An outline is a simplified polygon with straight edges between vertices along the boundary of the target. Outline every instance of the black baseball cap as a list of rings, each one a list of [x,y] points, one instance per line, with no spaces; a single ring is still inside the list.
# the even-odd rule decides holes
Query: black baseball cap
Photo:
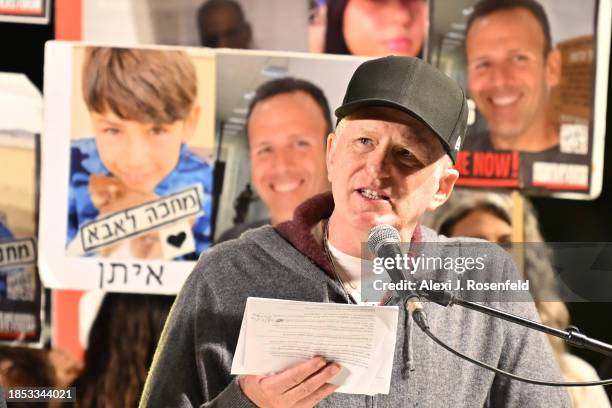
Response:
[[[342,106],[336,109],[335,114],[339,121],[346,116],[364,107],[383,106],[395,108],[409,114],[424,124],[436,134],[454,163],[465,137],[468,111],[465,93],[456,82],[429,64],[417,58],[411,57],[388,56],[363,62],[355,71],[348,85]]]

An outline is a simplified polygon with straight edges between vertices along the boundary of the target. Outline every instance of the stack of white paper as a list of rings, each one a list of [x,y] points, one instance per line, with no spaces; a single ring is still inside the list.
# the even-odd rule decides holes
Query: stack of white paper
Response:
[[[266,375],[281,371],[315,356],[321,356],[340,365],[343,369],[331,380],[333,384],[340,385],[336,392],[372,395],[379,393],[387,394],[389,390],[397,330],[398,308],[394,306],[374,306],[308,302],[255,298],[248,298],[244,314],[231,373],[235,375]]]

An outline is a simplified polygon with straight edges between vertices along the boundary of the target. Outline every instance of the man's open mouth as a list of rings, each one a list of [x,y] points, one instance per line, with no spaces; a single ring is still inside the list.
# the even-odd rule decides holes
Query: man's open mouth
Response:
[[[358,189],[359,193],[363,196],[369,199],[376,200],[387,200],[390,198],[387,196],[370,189],[366,188],[360,188],[362,189]]]

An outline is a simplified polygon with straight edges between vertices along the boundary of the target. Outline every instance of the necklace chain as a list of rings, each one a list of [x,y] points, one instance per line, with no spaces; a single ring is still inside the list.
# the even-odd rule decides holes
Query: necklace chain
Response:
[[[347,284],[354,291],[358,292],[361,295],[360,291],[354,286],[352,284],[350,281],[345,283],[345,282],[341,277],[337,270],[335,262],[330,250],[329,245],[329,219],[324,221],[323,242],[324,249],[327,257],[331,265],[331,268],[335,278],[339,283],[348,299],[352,299],[346,287]]]

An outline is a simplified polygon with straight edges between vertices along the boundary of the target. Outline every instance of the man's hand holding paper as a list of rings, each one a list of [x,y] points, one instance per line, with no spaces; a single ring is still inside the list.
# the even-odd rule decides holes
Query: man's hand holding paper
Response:
[[[321,357],[314,357],[293,367],[287,369],[277,374],[266,376],[247,375],[240,378],[240,387],[245,395],[258,406],[265,407],[289,407],[293,408],[312,407],[336,390],[338,386],[327,382],[340,371],[340,367],[334,363],[330,363]]]

